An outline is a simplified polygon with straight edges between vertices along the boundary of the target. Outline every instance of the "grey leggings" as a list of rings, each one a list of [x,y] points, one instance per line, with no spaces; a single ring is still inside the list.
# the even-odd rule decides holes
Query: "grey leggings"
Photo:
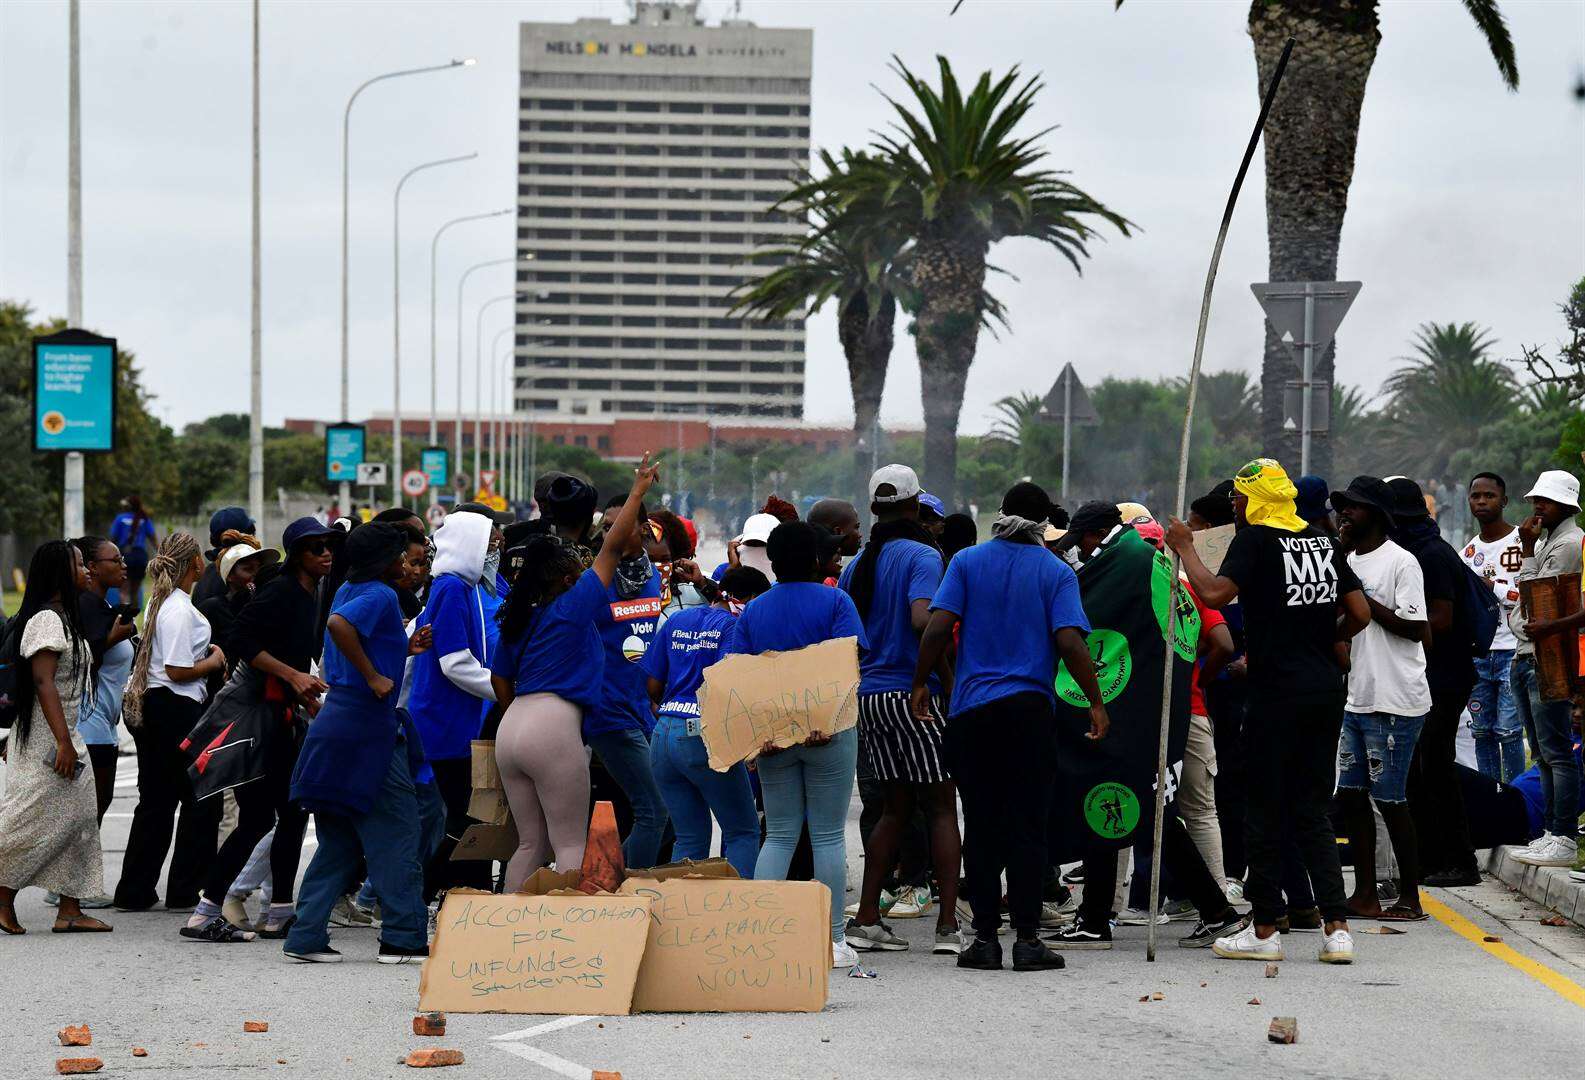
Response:
[[[559,870],[581,868],[587,836],[590,790],[588,756],[581,738],[581,708],[555,694],[539,693],[517,697],[508,708],[497,733],[496,758],[519,837],[519,847],[506,867],[505,892],[516,892],[530,875],[551,861],[552,854]]]

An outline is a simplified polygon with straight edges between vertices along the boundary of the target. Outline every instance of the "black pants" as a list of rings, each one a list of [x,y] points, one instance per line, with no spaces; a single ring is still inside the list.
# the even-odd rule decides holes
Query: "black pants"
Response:
[[[451,861],[451,855],[464,832],[475,822],[467,813],[472,789],[472,771],[471,758],[430,760],[437,788],[446,807],[446,834],[425,872],[425,900],[431,900],[441,891],[458,885],[489,891],[492,887],[491,863],[483,860]]]
[[[1224,870],[1230,878],[1243,878],[1247,865],[1244,836],[1244,824],[1246,813],[1246,779],[1242,740],[1248,686],[1242,681],[1217,679],[1204,686],[1203,691],[1212,725],[1213,741],[1217,758],[1217,774],[1214,779],[1214,791],[1223,846]]]
[[[118,770],[119,747],[115,743],[109,744],[88,744],[89,759],[92,766],[95,780],[98,820],[101,824],[114,796],[115,777]]]
[[[265,775],[260,779],[233,789],[238,809],[238,823],[219,848],[206,873],[203,897],[218,905],[224,903],[229,888],[248,861],[255,846],[273,827],[275,831],[271,846],[272,904],[286,905],[292,902],[308,814],[290,800],[290,785],[299,750],[290,734],[283,734],[269,748]]]
[[[203,704],[156,685],[144,692],[141,724],[133,733],[138,758],[138,803],[134,813],[121,874],[114,896],[115,906],[138,910],[158,903],[157,882],[168,851],[172,855],[166,890],[166,907],[189,907],[196,904],[204,876],[215,853],[221,806],[218,799],[196,803],[187,774],[188,759],[179,747],[202,715]]]
[[[1419,843],[1422,866],[1427,873],[1476,870],[1476,866],[1456,760],[1456,740],[1461,717],[1474,683],[1466,686],[1432,692],[1432,706],[1417,742],[1408,778],[1407,795]]]
[[[1323,918],[1330,920],[1346,919],[1347,911],[1341,867],[1328,810],[1334,787],[1337,751],[1342,719],[1342,694],[1324,701],[1299,703],[1251,698],[1245,725],[1245,760],[1262,771],[1261,781],[1247,786],[1246,844],[1249,862],[1245,895],[1251,904],[1254,923],[1271,926],[1287,909],[1282,896],[1284,831],[1289,829],[1303,868],[1307,871]]]
[[[1213,920],[1230,907],[1220,884],[1209,871],[1173,806],[1169,806],[1163,824],[1163,882],[1170,871],[1176,888],[1194,904],[1203,919]],[[1084,858],[1085,884],[1080,903],[1079,920],[1084,928],[1096,930],[1107,926],[1116,889],[1118,856],[1116,847],[1097,845],[1087,850]],[[1142,827],[1134,835],[1135,853],[1146,856],[1136,864],[1148,868],[1151,829]],[[1148,908],[1148,872],[1144,874],[1145,899],[1136,906],[1142,909]],[[1135,886],[1141,884],[1136,870]]]
[[[951,770],[961,796],[965,825],[964,845],[966,890],[974,914],[973,927],[981,937],[993,936],[1000,925],[1001,874],[1006,869],[1010,922],[1021,935],[1033,935],[1038,929],[1047,856],[1048,822],[1056,759],[1054,714],[1051,700],[1041,693],[1022,693],[1006,697],[949,719],[945,743]]]

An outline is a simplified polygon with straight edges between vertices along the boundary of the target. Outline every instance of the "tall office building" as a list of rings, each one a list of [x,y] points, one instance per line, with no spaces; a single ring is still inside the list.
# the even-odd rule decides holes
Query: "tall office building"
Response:
[[[701,414],[802,418],[805,326],[802,317],[771,324],[730,316],[730,290],[772,267],[749,256],[757,248],[797,241],[804,223],[768,209],[808,165],[812,31],[762,28],[736,18],[705,26],[694,2],[639,2],[629,25],[596,19],[521,25],[517,250],[530,264],[517,270],[516,359],[516,407],[550,419]]]

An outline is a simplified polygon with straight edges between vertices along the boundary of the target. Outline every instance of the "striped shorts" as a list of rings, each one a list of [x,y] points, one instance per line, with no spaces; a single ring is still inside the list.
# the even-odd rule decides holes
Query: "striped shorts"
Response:
[[[910,706],[910,694],[906,691],[890,691],[859,696],[859,725],[861,750],[871,773],[876,780],[932,783],[951,780],[943,749],[944,727],[944,698],[932,695],[931,709],[937,724],[921,724],[913,717]]]

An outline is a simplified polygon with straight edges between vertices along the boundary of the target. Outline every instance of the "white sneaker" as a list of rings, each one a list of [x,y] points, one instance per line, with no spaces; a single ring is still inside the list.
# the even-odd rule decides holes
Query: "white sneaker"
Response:
[[[1516,847],[1515,852],[1532,850],[1540,847],[1550,842],[1554,835],[1549,830],[1545,830],[1542,834],[1525,845]]]
[[[858,953],[844,941],[839,943],[833,943],[832,956],[832,969],[852,968],[859,963]]]
[[[1514,854],[1515,861],[1534,866],[1559,867],[1573,867],[1578,857],[1578,849],[1577,842],[1571,838],[1553,835],[1547,842]]]
[[[888,917],[895,919],[919,918],[927,912],[934,903],[930,888],[924,885],[906,887],[899,891],[887,912]]]
[[[1326,936],[1319,953],[1319,962],[1335,964],[1351,964],[1354,958],[1353,940],[1348,930],[1340,929]]]
[[[1238,904],[1243,902],[1245,885],[1241,879],[1231,878],[1226,880],[1224,887],[1224,894],[1230,904]]]
[[[1571,882],[1581,883],[1585,883],[1585,870],[1569,870],[1569,878]]]
[[[1151,920],[1149,913],[1144,910],[1130,907],[1119,913],[1116,922],[1118,926],[1148,926]],[[1160,911],[1154,921],[1159,925],[1166,925],[1170,920],[1170,916],[1164,911]]]
[[[1262,939],[1257,936],[1255,928],[1252,924],[1244,927],[1233,935],[1217,939],[1212,946],[1213,953],[1218,957],[1229,959],[1279,961],[1285,959],[1280,932],[1274,931],[1269,937]]]
[[[344,895],[335,902],[329,920],[329,926],[341,928],[366,928],[371,926],[372,920],[368,914],[359,909],[353,897]]]
[[[877,906],[882,916],[888,916],[897,897],[888,890],[882,889]],[[860,905],[860,900],[855,900],[845,906],[844,911],[845,915],[852,917],[857,915]]]

